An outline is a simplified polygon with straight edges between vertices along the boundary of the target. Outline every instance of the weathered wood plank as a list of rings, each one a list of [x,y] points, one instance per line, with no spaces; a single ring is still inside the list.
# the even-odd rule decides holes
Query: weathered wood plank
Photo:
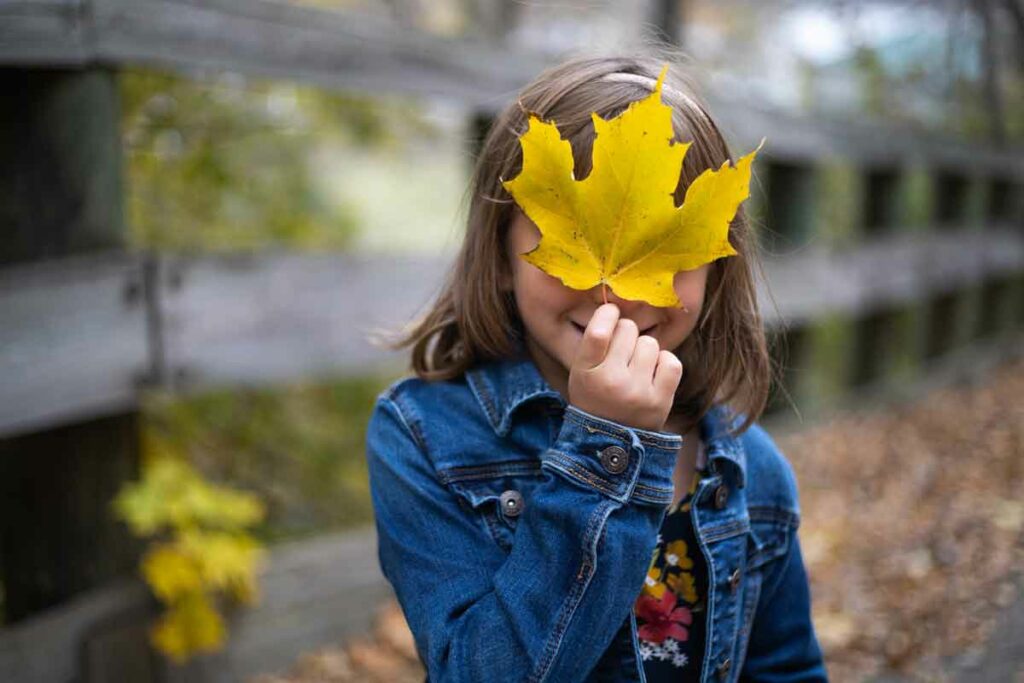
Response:
[[[301,81],[325,87],[374,93],[399,92],[453,98],[481,111],[497,112],[530,79],[549,66],[553,57],[514,49],[514,45],[499,51],[480,41],[446,39],[408,30],[374,14],[304,6],[275,0],[0,0],[0,65],[45,66],[98,63],[104,66],[146,65],[192,72],[199,70],[232,71],[266,77]],[[713,85],[707,95],[711,108],[728,137],[745,150],[767,136],[767,152],[780,158],[811,162],[835,155],[868,165],[920,163],[954,168],[966,173],[993,172],[1024,183],[1024,155],[1019,148],[998,148],[970,141],[875,122],[832,120],[777,111]]]
[[[766,137],[765,153],[783,159],[814,165],[823,159],[838,158],[866,166],[891,166],[901,168],[914,164],[929,167],[954,169],[965,175],[989,173],[1001,175],[1019,185],[1024,184],[1024,149],[1017,147],[996,148],[981,142],[928,132],[878,120],[845,120],[788,112],[763,106],[746,98],[733,96],[712,89],[707,95],[708,105],[723,133],[734,146],[734,153],[746,153]]]
[[[225,70],[313,83],[321,86],[375,92],[398,92],[455,97],[471,105],[494,106],[495,97],[503,101],[546,63],[539,55],[498,53],[485,44],[437,37],[410,31],[371,15],[339,10],[329,10],[270,0],[111,0],[26,2],[22,0],[0,0],[0,64],[45,65],[73,63],[110,65],[143,64],[187,70]]]
[[[0,64],[45,66],[102,64],[107,66],[148,65],[185,71],[223,70],[310,83],[321,87],[377,93],[397,92],[452,98],[484,111],[494,111],[510,102],[517,90],[552,62],[553,57],[504,46],[500,51],[485,42],[444,38],[408,30],[384,17],[347,10],[330,10],[270,0],[0,0]],[[1018,148],[999,148],[876,121],[838,120],[781,111],[725,91],[711,83],[707,99],[724,132],[746,150],[766,136],[768,152],[782,158],[812,161],[834,154],[867,164],[903,164],[911,162],[954,167],[967,173],[992,171],[1024,183],[1024,152]]]
[[[923,299],[939,293],[961,289],[977,284],[988,278],[1018,273],[1024,270],[1024,236],[1014,229],[995,229],[982,232],[965,230],[937,231],[879,237],[854,249],[838,251],[806,249],[788,256],[767,259],[765,263],[766,278],[778,306],[777,314],[772,308],[764,285],[759,290],[759,301],[769,325],[777,323],[779,318],[789,323],[807,322],[826,313],[840,313],[851,316],[857,316],[879,308]]]
[[[0,268],[0,383],[0,434],[8,435],[128,409],[136,403],[136,377],[148,369],[149,353],[139,259],[129,254],[108,252]]]
[[[157,381],[183,391],[235,384],[260,384],[369,371],[405,363],[405,355],[371,346],[367,335],[377,327],[392,329],[413,317],[437,292],[450,264],[446,256],[399,257],[268,252],[249,256],[161,257],[149,294],[137,294],[140,304],[125,304],[125,295],[139,279],[140,262],[129,257],[111,262],[78,259],[0,270],[0,395],[0,434],[61,422],[75,415],[97,414],[134,403],[136,378],[151,369]],[[811,247],[766,260],[765,271],[778,311],[762,282],[758,294],[767,325],[805,322],[827,312],[856,316],[886,305],[908,302],[1024,270],[1024,235],[1012,229],[944,230],[881,237],[851,250],[831,251]]]
[[[299,654],[325,644],[338,644],[370,628],[376,607],[393,594],[378,567],[375,529],[371,526],[280,544],[270,547],[269,561],[258,577],[262,598],[258,605],[238,611],[229,617],[230,642],[221,654],[201,657],[184,666],[174,666],[153,653],[144,641],[144,630],[158,613],[158,605],[138,579],[118,580],[14,626],[0,628],[0,680],[24,683],[62,683],[79,678],[86,669],[93,677],[85,680],[124,680],[110,677],[123,669],[128,658],[139,671],[151,666],[161,671],[160,681],[241,681],[253,675],[287,668]],[[135,650],[130,657],[110,650],[127,646]]]
[[[168,264],[160,298],[164,308],[165,347],[171,385],[182,389],[213,384],[279,381],[332,373],[358,372],[397,361],[400,356],[373,348],[366,337],[377,326],[390,327],[408,320],[439,289],[447,264],[442,258],[367,256],[327,254],[264,253],[251,256],[178,259]]]
[[[79,595],[62,605],[37,614],[19,624],[0,628],[0,680],[29,683],[49,681],[62,682],[76,680],[79,674],[78,646],[89,639],[91,633],[103,629],[104,624],[123,615],[143,612],[150,599],[144,585],[136,580],[116,580],[104,586]]]

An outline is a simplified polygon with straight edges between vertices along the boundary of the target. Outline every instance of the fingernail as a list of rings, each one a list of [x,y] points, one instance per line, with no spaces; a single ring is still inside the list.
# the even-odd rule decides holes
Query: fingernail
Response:
[[[612,326],[615,313],[615,311],[609,307],[615,304],[603,304],[595,313],[595,319],[593,323],[594,332],[599,333],[604,333],[610,330]]]

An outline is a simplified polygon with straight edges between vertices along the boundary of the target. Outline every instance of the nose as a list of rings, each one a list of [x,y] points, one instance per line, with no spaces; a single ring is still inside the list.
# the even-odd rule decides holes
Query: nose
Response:
[[[599,306],[605,303],[605,296],[607,296],[607,302],[616,304],[622,314],[626,315],[635,311],[643,306],[644,302],[640,300],[629,300],[621,297],[614,293],[610,287],[598,285],[590,289],[588,293],[594,303]]]

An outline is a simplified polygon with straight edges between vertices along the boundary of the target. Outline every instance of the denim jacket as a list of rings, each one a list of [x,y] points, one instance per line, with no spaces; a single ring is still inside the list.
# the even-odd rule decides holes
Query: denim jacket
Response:
[[[429,382],[405,377],[380,394],[368,426],[367,454],[381,570],[395,590],[430,681],[553,681],[645,681],[632,605],[641,591],[659,530],[673,496],[672,477],[682,436],[628,427],[577,409],[549,386],[530,358],[521,357],[478,365],[456,380]],[[717,405],[699,423],[711,473],[698,483],[691,509],[699,546],[708,566],[707,635],[700,681],[826,681],[826,671],[811,619],[809,587],[797,534],[799,510],[795,472],[764,430],[756,423],[736,439],[726,433],[728,412]]]

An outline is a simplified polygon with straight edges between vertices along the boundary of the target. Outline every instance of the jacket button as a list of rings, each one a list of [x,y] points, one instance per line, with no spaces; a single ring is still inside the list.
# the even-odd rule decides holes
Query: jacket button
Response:
[[[731,661],[728,657],[718,665],[717,670],[717,674],[720,680],[724,680],[727,679],[731,666]]]
[[[500,497],[500,503],[505,515],[509,517],[516,517],[521,513],[524,507],[522,495],[517,490],[505,490]]]
[[[627,452],[622,448],[618,446],[610,446],[600,451],[599,456],[600,460],[605,470],[612,474],[618,474],[624,471],[628,464],[629,457]]]
[[[729,491],[728,486],[722,484],[715,490],[714,497],[714,506],[718,509],[722,509],[726,507]]]
[[[738,567],[732,573],[729,579],[729,583],[730,589],[732,593],[736,593],[741,581],[741,571]]]

